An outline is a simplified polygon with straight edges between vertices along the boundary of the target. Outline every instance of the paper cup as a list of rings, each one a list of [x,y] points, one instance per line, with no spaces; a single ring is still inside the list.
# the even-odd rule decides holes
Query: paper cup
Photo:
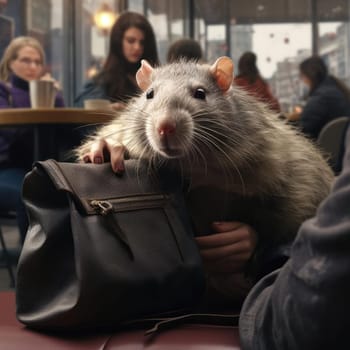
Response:
[[[33,80],[29,82],[30,97],[31,107],[34,108],[53,108],[57,91],[52,81],[38,80]]]
[[[111,110],[111,104],[109,100],[103,99],[89,99],[84,101],[84,108],[87,109],[94,109]]]

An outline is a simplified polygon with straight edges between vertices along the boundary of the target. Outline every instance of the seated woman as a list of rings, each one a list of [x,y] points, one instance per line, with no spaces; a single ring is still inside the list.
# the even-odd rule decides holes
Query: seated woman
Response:
[[[235,85],[241,86],[242,88],[262,102],[267,103],[272,110],[280,114],[280,106],[278,100],[274,97],[268,84],[262,77],[256,64],[257,56],[252,52],[246,52],[239,58],[238,66],[239,74],[236,76],[234,81]]]
[[[23,242],[27,228],[27,218],[21,197],[21,193],[22,183],[25,173],[30,169],[33,158],[32,152],[33,148],[33,136],[30,128],[20,127],[12,127],[10,128],[0,128],[0,212],[16,212],[21,239]],[[47,75],[43,76],[45,61],[45,56],[44,51],[41,45],[36,39],[29,37],[18,37],[13,39],[5,51],[0,64],[0,108],[23,108],[30,107],[29,80],[44,79],[48,79]],[[55,107],[64,107],[64,102],[62,96],[57,94],[55,102]]]
[[[140,66],[141,60],[145,59],[152,64],[159,64],[155,35],[153,29],[146,17],[138,13],[126,11],[120,15],[112,27],[110,37],[109,52],[105,62],[101,70],[91,79],[86,82],[81,92],[75,99],[74,103],[75,107],[84,107],[84,100],[93,99],[106,99],[111,101],[111,107],[117,111],[123,109],[128,100],[140,92],[135,79],[136,72]]]
[[[338,79],[328,73],[328,69],[322,58],[317,56],[313,56],[303,61],[299,66],[300,77],[309,90],[308,98],[304,107],[297,110],[286,118],[292,122],[297,122],[303,133],[314,140],[317,140],[319,134],[322,128],[329,122],[337,117],[346,116],[350,116],[350,89]]]

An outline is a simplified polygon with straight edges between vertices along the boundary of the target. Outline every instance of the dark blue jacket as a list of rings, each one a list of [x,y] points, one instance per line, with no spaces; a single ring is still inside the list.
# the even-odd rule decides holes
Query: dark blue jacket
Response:
[[[122,102],[126,103],[131,97],[138,95],[141,91],[128,77],[126,72],[124,77],[115,77],[124,83],[122,91],[120,93],[113,95],[109,95],[107,86],[102,82],[101,75],[88,80],[84,85],[82,91],[78,94],[74,100],[74,107],[84,107],[84,101],[88,99],[106,99],[112,102]]]
[[[242,350],[297,350],[350,349],[350,191],[350,128],[347,133],[347,145],[343,169],[336,181],[330,195],[321,203],[315,217],[305,222],[301,227],[292,247],[290,258],[281,269],[275,271],[265,277],[255,285],[245,300],[241,311],[240,322],[240,335]]]
[[[307,135],[316,140],[321,130],[325,124],[334,119],[341,116],[350,116],[350,102],[337,85],[335,80],[329,76],[311,93],[304,108],[300,118],[300,123],[302,131]]]
[[[84,106],[84,101],[88,99],[110,99],[107,95],[107,94],[103,86],[97,83],[96,81],[92,80],[88,80],[84,85],[83,89],[82,90],[78,96],[74,99],[74,106],[77,107],[83,108]]]

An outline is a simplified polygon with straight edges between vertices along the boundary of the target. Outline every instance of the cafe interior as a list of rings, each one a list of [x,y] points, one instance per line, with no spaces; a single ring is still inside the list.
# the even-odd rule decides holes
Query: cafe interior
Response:
[[[118,13],[124,10],[130,10],[145,14],[155,29],[158,53],[161,63],[165,63],[167,50],[171,43],[180,38],[189,37],[199,41],[204,53],[204,57],[207,62],[212,62],[219,56],[228,55],[236,62],[244,51],[252,50],[257,54],[259,67],[263,76],[270,81],[278,98],[285,109],[291,108],[301,96],[298,88],[292,87],[287,82],[297,79],[292,63],[301,59],[301,55],[317,53],[329,61],[331,72],[346,82],[350,82],[349,0],[328,1],[324,0],[248,0],[243,2],[231,0],[182,0],[175,2],[168,0],[54,0],[33,0],[29,1],[13,0],[1,0],[0,5],[1,28],[0,55],[13,36],[30,35],[36,37],[43,43],[47,59],[47,70],[60,82],[67,106],[72,106],[75,97],[80,92],[85,81],[96,73],[106,56],[108,48],[109,30]],[[281,83],[275,83],[274,78],[288,75]],[[285,72],[283,66],[287,63],[292,64],[292,68]],[[280,91],[282,84],[284,92]]]
[[[304,103],[305,89],[299,78],[298,65],[305,58],[315,54],[321,56],[326,62],[331,73],[350,87],[350,0],[177,0],[0,0],[0,57],[12,38],[23,35],[36,37],[43,45],[46,56],[46,69],[60,84],[68,112],[64,118],[79,122],[82,111],[74,109],[74,100],[82,89],[86,81],[98,73],[108,53],[109,45],[109,30],[121,12],[128,10],[144,14],[155,30],[158,54],[162,65],[166,63],[168,49],[172,43],[181,38],[192,38],[200,42],[205,62],[212,63],[220,56],[229,56],[234,60],[236,73],[236,63],[244,52],[252,51],[258,56],[257,64],[261,74],[270,85],[273,93],[279,101],[283,113],[289,113],[297,106]],[[14,291],[16,264],[21,247],[16,226],[11,214],[0,218],[0,291]],[[36,135],[35,144],[37,158],[50,157],[46,150],[40,149],[39,135]],[[19,115],[14,111],[4,118],[9,126]],[[55,118],[61,118],[56,110],[52,115],[51,124],[55,124]],[[34,122],[40,123],[44,117],[39,111]],[[111,117],[105,116],[98,123],[107,122]],[[235,338],[232,349],[240,349]],[[92,124],[96,123],[96,118],[92,117],[88,122]],[[339,151],[339,144],[330,146]]]

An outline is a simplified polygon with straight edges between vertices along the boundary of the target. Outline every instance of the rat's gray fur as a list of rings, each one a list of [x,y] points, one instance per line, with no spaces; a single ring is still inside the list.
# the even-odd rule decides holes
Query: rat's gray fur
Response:
[[[264,104],[259,102],[239,88],[233,86],[224,94],[218,87],[207,65],[180,62],[153,69],[151,87],[154,92],[154,98],[146,99],[146,92],[130,101],[127,108],[108,125],[103,127],[77,150],[77,154],[80,159],[89,152],[92,143],[101,138],[107,138],[124,145],[132,158],[144,158],[155,164],[167,162],[176,166],[181,172],[183,177],[190,180],[188,196],[189,203],[198,231],[202,232],[209,231],[210,222],[214,220],[243,220],[253,225],[260,234],[291,238],[304,220],[314,215],[317,206],[329,192],[333,177],[332,171],[315,145],[283,121]],[[171,159],[163,152],[156,125],[160,119],[176,123],[176,131],[174,135],[169,136],[168,146],[176,151]],[[194,93],[197,88],[203,88],[206,93],[205,99],[194,98]]]

